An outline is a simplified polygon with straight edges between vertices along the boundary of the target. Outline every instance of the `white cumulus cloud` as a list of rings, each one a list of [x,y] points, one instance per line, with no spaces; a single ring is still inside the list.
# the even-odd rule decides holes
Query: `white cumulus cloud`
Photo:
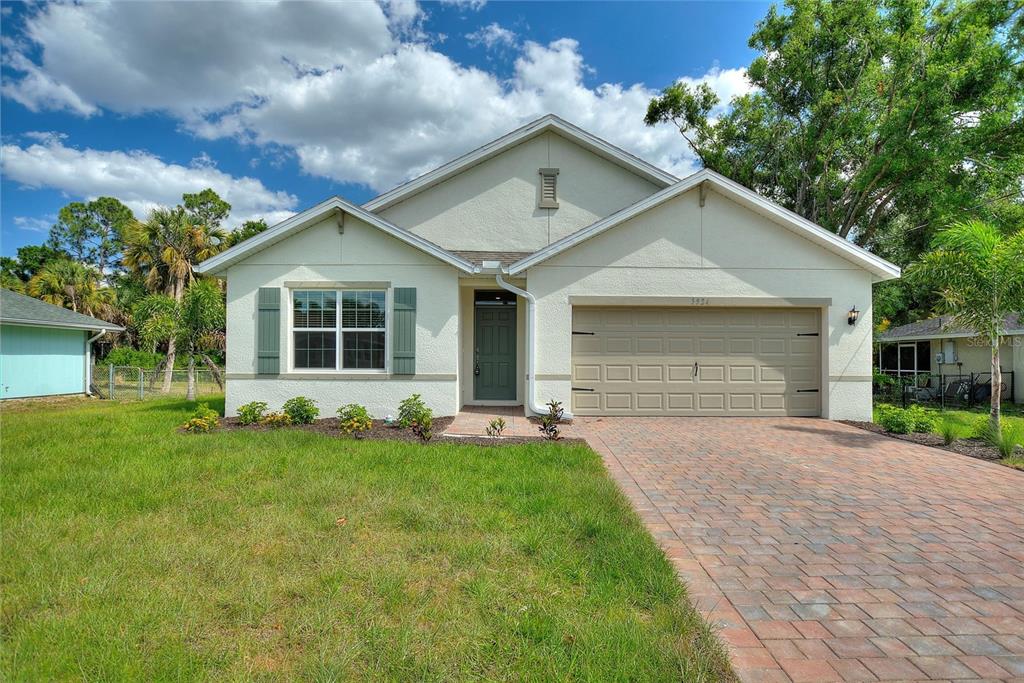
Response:
[[[493,49],[496,47],[514,47],[517,43],[517,33],[503,27],[496,22],[492,23],[466,35],[467,40],[471,46],[482,45],[488,49]]]
[[[297,204],[296,196],[283,192],[268,190],[260,180],[248,177],[234,177],[209,165],[197,164],[186,166],[167,163],[155,156],[139,151],[107,151],[67,147],[59,138],[22,147],[14,144],[3,145],[0,155],[3,175],[27,188],[53,188],[75,198],[92,199],[101,196],[119,197],[139,218],[144,218],[152,208],[179,204],[183,194],[210,187],[233,206],[226,227],[233,227],[248,219],[265,218],[271,225],[293,214]],[[15,224],[25,229],[41,229],[41,223],[28,217],[15,218]]]
[[[647,127],[642,123],[648,102],[659,90],[642,83],[599,83],[595,86],[580,43],[568,37],[545,43],[527,41],[495,22],[466,36],[481,45],[510,51],[515,58],[511,77],[501,77],[484,68],[462,65],[441,52],[422,32],[423,10],[413,0],[390,0],[384,3],[93,3],[44,5],[28,20],[8,63],[17,75],[5,84],[7,94],[32,109],[63,108],[85,117],[107,111],[128,115],[155,110],[177,117],[187,131],[204,138],[232,138],[273,154],[292,153],[303,172],[345,183],[358,183],[382,192],[550,111],[679,176],[694,171],[697,162],[672,126]],[[705,75],[681,80],[707,82],[725,101],[751,89],[743,69],[724,69],[715,64]]]

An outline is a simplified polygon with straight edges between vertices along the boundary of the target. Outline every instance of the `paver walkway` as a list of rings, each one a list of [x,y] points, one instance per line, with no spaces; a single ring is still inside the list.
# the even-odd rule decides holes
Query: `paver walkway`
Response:
[[[746,681],[919,680],[983,679],[1024,680],[1024,473],[939,450],[898,441],[825,420],[716,418],[577,418],[577,427],[604,460],[676,567],[698,609],[719,626],[722,639],[729,645],[737,673]]]
[[[500,417],[507,423],[502,436],[531,437],[541,438],[538,426],[526,419],[523,406],[464,406],[446,430],[446,435],[477,436],[486,435],[486,428],[493,419]],[[560,428],[563,437],[577,437],[577,431],[572,423],[563,423]]]

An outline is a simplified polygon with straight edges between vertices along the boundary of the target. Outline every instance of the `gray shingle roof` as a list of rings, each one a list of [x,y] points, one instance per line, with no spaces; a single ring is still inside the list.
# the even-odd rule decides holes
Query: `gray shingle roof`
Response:
[[[508,265],[517,261],[534,252],[510,251],[506,252],[502,251],[479,251],[457,250],[448,250],[452,253],[477,265],[481,265],[483,261],[500,261],[502,265]]]
[[[63,327],[79,329],[121,331],[122,327],[23,295],[4,289],[0,289],[0,322],[34,324],[51,327]]]
[[[950,336],[960,336],[973,334],[972,330],[952,324],[950,316],[941,316],[911,323],[890,329],[879,335],[879,341],[894,341],[904,339],[939,338]],[[1020,334],[1024,323],[1019,314],[1010,314],[1004,320],[1003,330],[1012,333]]]

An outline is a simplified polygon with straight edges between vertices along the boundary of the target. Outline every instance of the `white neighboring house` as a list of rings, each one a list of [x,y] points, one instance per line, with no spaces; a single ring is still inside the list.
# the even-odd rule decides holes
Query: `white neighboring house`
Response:
[[[929,386],[936,387],[950,377],[975,375],[976,383],[989,383],[991,372],[991,349],[987,340],[977,337],[975,332],[952,324],[948,315],[920,321],[892,328],[879,335],[878,368],[885,373],[903,375],[930,375]],[[1004,321],[1000,352],[1000,369],[1003,374],[1004,399],[1019,403],[1024,402],[1024,321],[1016,314],[1010,314]]]
[[[871,417],[872,283],[899,277],[899,268],[707,169],[679,179],[550,114],[359,206],[333,197],[200,264],[199,271],[227,279],[227,414],[256,399],[276,407],[297,394],[317,399],[324,416],[350,401],[365,404],[376,417],[395,412],[400,399],[419,392],[437,415],[453,414],[466,404],[523,404],[528,412],[541,412],[549,399],[558,399],[575,415],[792,415],[864,420]]]

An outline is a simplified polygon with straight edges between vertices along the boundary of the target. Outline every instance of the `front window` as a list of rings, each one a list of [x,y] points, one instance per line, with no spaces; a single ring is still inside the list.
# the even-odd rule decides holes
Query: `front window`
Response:
[[[312,290],[294,292],[292,321],[294,369],[324,369],[383,370],[385,366],[385,331],[386,315],[385,292],[381,290]],[[337,315],[340,297],[341,315]]]
[[[385,369],[385,293],[381,291],[347,291],[342,291],[342,365],[344,369]]]

